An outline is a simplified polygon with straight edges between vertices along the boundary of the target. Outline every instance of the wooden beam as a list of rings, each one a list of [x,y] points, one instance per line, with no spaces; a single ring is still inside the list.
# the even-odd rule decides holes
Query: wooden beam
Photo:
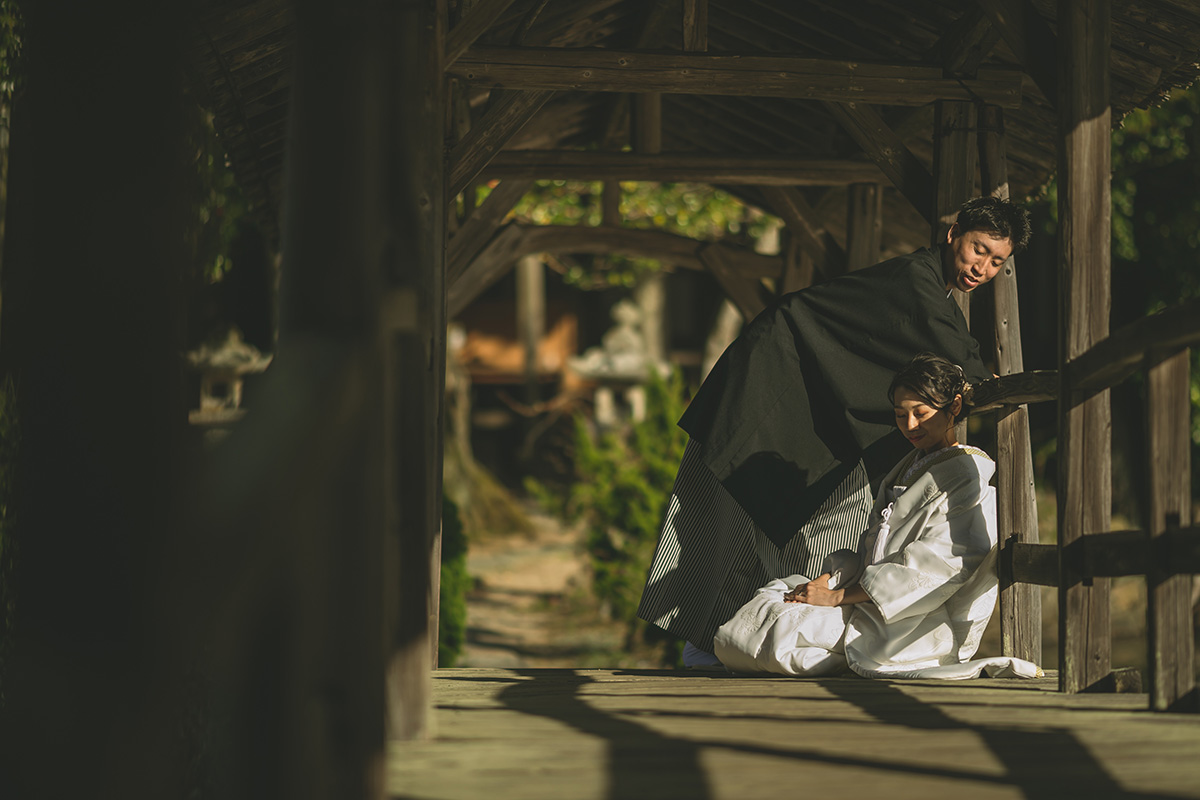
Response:
[[[1038,543],[1039,537],[1028,408],[1024,404],[1003,408],[997,420],[997,521],[1002,537],[1014,532],[1021,543]],[[1002,653],[1040,664],[1042,660],[1041,595],[1035,588],[1018,584],[1001,591],[1000,601]],[[1010,257],[993,281],[994,321],[993,329],[998,371],[1002,376],[1024,372],[1015,257]],[[1003,111],[993,105],[980,108],[978,141],[981,191],[984,195],[1009,200]]]
[[[461,224],[459,230],[449,242],[446,259],[447,283],[452,286],[461,276],[469,264],[495,234],[504,218],[533,185],[532,181],[506,180],[500,182],[490,193],[479,208]]]
[[[658,93],[644,93],[631,96],[633,130],[632,141],[634,152],[644,155],[653,155],[661,153],[662,147],[662,95]]]
[[[464,190],[516,134],[529,122],[551,97],[553,93],[548,91],[507,92],[478,122],[459,143],[455,145],[449,156],[448,196],[452,198]]]
[[[1053,108],[1058,104],[1059,73],[1055,61],[1058,44],[1055,33],[1029,0],[976,0],[976,4],[985,12],[1026,71]]]
[[[1109,58],[1111,46],[1111,0],[1058,0],[1059,171],[1059,370],[1061,379],[1058,434],[1058,545],[1062,554],[1089,532],[1110,528],[1111,498],[1110,406],[1107,390],[1082,403],[1061,402],[1074,394],[1067,365],[1109,334],[1111,213],[1110,190],[1111,124]],[[1086,579],[1065,556],[1061,561],[1059,596],[1060,691],[1071,693],[1083,691],[1106,679],[1111,669],[1109,582],[1105,579]]]
[[[852,97],[856,102],[917,106],[940,99],[964,101],[978,100],[1010,108],[1019,107],[1021,96],[1020,72],[1012,70],[981,70],[976,80],[944,79],[940,66],[872,63],[787,56],[742,56],[695,54],[672,54],[576,48],[504,48],[475,46],[448,69],[451,75],[478,85],[511,88],[606,92],[652,92],[794,98],[843,102]]]
[[[1054,544],[1037,544],[1020,542],[1015,534],[1005,537],[1002,533],[1003,541],[998,568],[1001,592],[1012,586],[1058,586],[1059,579],[1058,550]]]
[[[785,250],[783,271],[779,279],[778,295],[784,295],[813,285],[815,272],[813,259],[809,253],[801,249],[793,236],[789,236]]]
[[[882,227],[882,188],[879,184],[859,183],[848,186],[847,200],[846,267],[848,271],[870,266],[879,262]]]
[[[464,18],[450,30],[446,38],[444,61],[446,66],[453,64],[481,37],[512,4],[515,0],[476,0]]]
[[[709,183],[714,184],[752,184],[766,186],[814,186],[843,185],[856,182],[878,182],[887,180],[876,166],[868,162],[849,160],[827,160],[785,155],[716,155],[685,153],[667,153],[651,155],[621,152],[585,151],[521,151],[506,151],[494,156],[480,174],[484,179],[507,178],[601,181],[614,180]]]
[[[1191,575],[1200,574],[1200,527],[1172,528],[1168,526],[1155,540],[1147,536],[1145,530],[1098,531],[1079,538],[1062,553],[1061,557],[1070,561],[1072,571],[1089,580],[1117,577],[1133,577],[1146,575],[1158,564],[1163,565],[1160,578],[1175,576],[1187,580]],[[1060,552],[1057,544],[1039,544],[1018,542],[1014,534],[1006,539],[1001,551],[1000,573],[1012,582],[1042,586],[1060,586]]]
[[[525,402],[532,407],[540,400],[539,380],[538,345],[545,334],[546,322],[546,309],[545,264],[540,254],[523,255],[518,261],[516,267],[516,281],[515,326],[523,354],[523,373],[525,381]]]
[[[700,271],[709,269],[698,253],[702,249],[719,251],[721,260],[745,279],[751,281],[779,277],[783,264],[782,257],[757,254],[750,250],[719,242],[705,242],[661,231],[599,226],[524,226],[511,221],[501,229],[450,286],[448,294],[449,316],[455,316],[488,287],[509,271],[521,256],[539,252],[588,253],[599,255],[615,254],[659,259],[670,268],[683,268]]]
[[[818,225],[819,215],[795,188],[763,186],[760,190],[764,198],[772,205],[772,210],[782,218],[796,243],[824,276],[832,277],[843,272],[845,268],[845,256],[825,231],[823,226]]]
[[[479,295],[511,270],[520,257],[530,252],[525,240],[525,230],[515,223],[507,223],[488,243],[486,247],[471,260],[466,268],[448,288],[447,299],[447,316],[452,319],[458,315]]]
[[[1055,400],[1058,396],[1059,384],[1059,374],[1055,371],[1033,371],[1006,375],[990,379],[981,383],[975,387],[969,404],[971,413],[975,414],[998,409],[1004,406],[1021,405],[1033,402],[1042,402]]]
[[[708,0],[683,0],[682,7],[682,29],[683,33],[682,50],[690,52],[705,52],[708,48]]]
[[[1185,349],[1153,365],[1148,371],[1147,426],[1150,498],[1146,526],[1152,543],[1159,543],[1175,529],[1191,524],[1191,467],[1190,351]],[[1150,703],[1152,709],[1163,711],[1199,711],[1200,707],[1195,675],[1191,576],[1174,574],[1165,548],[1158,548],[1150,560],[1147,576],[1147,633]]]
[[[932,175],[891,129],[877,112],[867,104],[858,102],[846,103],[826,102],[825,107],[871,160],[876,164],[887,179],[927,220],[931,219],[934,190]]]
[[[629,136],[629,127],[631,103],[631,96],[616,94],[611,97],[608,104],[607,116],[601,141],[601,149],[617,149]],[[647,5],[641,27],[635,45],[635,49],[641,50],[664,38],[671,14],[671,6],[667,3],[652,3]]]
[[[602,206],[601,221],[602,226],[618,226],[621,222],[620,203],[622,190],[619,181],[611,180],[603,182],[601,202]]]
[[[721,287],[727,297],[737,306],[745,321],[749,322],[767,307],[762,297],[761,283],[745,277],[738,273],[734,265],[727,259],[720,248],[706,247],[700,251],[700,258]]]
[[[1072,402],[1080,402],[1120,382],[1143,365],[1146,352],[1153,348],[1161,353],[1200,345],[1200,300],[1193,300],[1125,325],[1067,364],[1068,379],[1073,391]]]
[[[968,10],[950,26],[939,40],[925,52],[926,60],[940,62],[947,74],[964,76],[976,74],[980,66],[1000,38],[1000,34],[983,10],[977,6]]]

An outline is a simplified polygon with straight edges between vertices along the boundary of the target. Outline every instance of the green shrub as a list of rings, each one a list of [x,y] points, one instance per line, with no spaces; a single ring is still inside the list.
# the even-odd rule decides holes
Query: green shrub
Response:
[[[441,565],[439,609],[438,665],[442,667],[454,667],[464,647],[467,623],[467,593],[471,585],[466,563],[467,543],[457,506],[450,498],[443,496]]]
[[[564,510],[570,520],[584,519],[586,531],[585,545],[590,561],[594,594],[599,607],[611,617],[628,623],[631,639],[641,627],[635,615],[687,436],[676,424],[685,407],[685,388],[681,374],[676,370],[666,380],[655,375],[646,385],[646,418],[622,429],[598,433],[582,415],[576,418],[574,449],[574,480],[568,488]]]

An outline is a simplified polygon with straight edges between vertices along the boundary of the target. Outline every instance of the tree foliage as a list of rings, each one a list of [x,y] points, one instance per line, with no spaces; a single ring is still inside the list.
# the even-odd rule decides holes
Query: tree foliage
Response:
[[[619,214],[622,225],[634,228],[661,230],[700,240],[734,239],[751,243],[768,227],[779,223],[776,219],[723,191],[706,185],[682,183],[620,182]],[[603,182],[557,181],[538,181],[513,210],[518,220],[539,225],[579,225],[596,226],[601,225]],[[610,255],[600,258],[575,257],[566,263],[563,272],[566,283],[587,289],[621,286],[632,288],[646,275],[662,269],[662,264],[654,259]],[[480,203],[491,187],[479,187]]]
[[[194,169],[191,204],[192,211],[190,223],[186,232],[187,244],[192,255],[190,279],[201,284],[218,282],[232,267],[230,252],[239,225],[250,213],[249,203],[237,183],[223,143],[217,133],[212,112],[197,102],[192,102],[192,119],[189,128],[188,154]]]
[[[659,528],[668,506],[673,479],[687,442],[687,434],[675,424],[685,408],[685,389],[682,374],[675,370],[666,380],[653,372],[646,386],[646,418],[617,429],[602,431],[581,415],[576,418],[574,444],[574,475],[556,510],[571,520],[585,522],[585,546],[590,563],[596,604],[608,616],[629,623],[631,634],[637,627],[636,611],[658,537]],[[532,492],[547,498],[545,487],[531,486]]]
[[[468,545],[457,505],[447,496],[443,496],[441,558],[439,594],[439,612],[438,665],[442,667],[451,667],[456,664],[466,642],[467,614],[467,595],[471,581],[467,568],[466,560]]]
[[[1200,267],[1197,262],[1200,251],[1200,83],[1185,90],[1177,90],[1156,107],[1130,111],[1112,134],[1112,323],[1115,327],[1200,296]],[[1200,348],[1193,348],[1191,390],[1193,412],[1192,439],[1200,449]],[[1051,235],[1057,230],[1057,181],[1052,178],[1035,202],[1044,205]]]

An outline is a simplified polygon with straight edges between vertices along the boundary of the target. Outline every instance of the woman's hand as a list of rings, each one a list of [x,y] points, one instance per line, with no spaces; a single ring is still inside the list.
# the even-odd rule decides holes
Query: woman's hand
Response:
[[[819,606],[841,606],[844,596],[844,590],[838,589],[832,590],[827,587],[831,575],[827,573],[807,583],[798,586],[793,590],[785,594],[783,598],[785,602],[799,602]]]

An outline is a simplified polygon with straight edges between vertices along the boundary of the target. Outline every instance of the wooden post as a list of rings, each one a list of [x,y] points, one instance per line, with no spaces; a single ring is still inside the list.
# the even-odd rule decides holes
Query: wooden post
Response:
[[[641,326],[649,359],[659,363],[665,363],[667,353],[666,330],[666,272],[661,270],[643,278],[635,292],[635,299],[641,311]],[[662,95],[657,93],[633,95],[632,141],[635,152],[647,155],[659,154],[662,150]]]
[[[650,92],[632,95],[633,111],[633,131],[632,138],[634,151],[641,154],[656,154],[662,152],[662,93]]]
[[[934,206],[932,214],[932,242],[935,247],[944,242],[949,228],[954,222],[961,205],[973,196],[975,191],[977,149],[976,144],[976,109],[973,102],[938,101],[935,107],[934,154],[933,172],[934,184]],[[969,295],[953,289],[954,296],[969,324]]]
[[[184,244],[194,175],[186,170],[187,122],[178,77],[184,68],[181,8],[118,0],[104,8],[52,0],[20,6],[28,27],[20,74],[26,82],[14,120],[4,283],[4,368],[15,384],[20,437],[9,513],[21,520],[3,532],[21,550],[15,571],[18,622],[4,659],[0,793],[8,797],[120,797],[136,800],[179,795],[184,786],[180,741],[179,689],[184,681],[172,651],[178,619],[158,580],[181,520],[177,505],[187,398],[182,395],[182,277],[191,264]],[[69,710],[69,724],[46,724],[55,709]],[[121,120],[120,124],[81,125],[80,120]],[[69,770],[61,762],[65,751],[78,754]],[[127,154],[127,158],[98,157],[101,152]]]
[[[882,230],[882,188],[879,184],[869,183],[856,183],[847,186],[847,223],[846,250],[847,272],[872,265],[879,261]]]
[[[779,281],[777,294],[781,296],[807,287],[813,284],[815,270],[811,255],[800,247],[795,236],[791,235],[790,231],[784,231],[785,236],[784,257],[784,266]]]
[[[1171,529],[1189,525],[1191,508],[1190,433],[1191,424],[1189,394],[1190,354],[1187,349],[1150,366],[1148,373],[1147,423],[1148,427],[1150,499],[1148,517],[1145,524],[1151,538],[1150,568],[1147,574],[1147,612],[1149,687],[1151,708],[1162,711],[1200,711],[1195,679],[1190,575],[1172,574],[1169,552],[1162,537]]]
[[[974,195],[977,156],[976,109],[974,103],[939,101],[935,107],[933,179],[934,187],[934,206],[931,216],[932,245],[936,248],[944,242],[962,204]],[[968,324],[970,320],[969,295],[953,288],[953,294]],[[967,442],[967,425],[964,419],[956,425],[957,439],[963,443]]]
[[[998,503],[998,526],[1002,543],[1015,533],[1018,542],[1035,543],[1039,541],[1031,446],[1027,405],[1005,407],[999,414],[997,423]],[[1040,589],[1033,585],[1007,581],[1001,576],[1000,608],[1002,653],[1041,664],[1042,655]],[[1009,259],[994,280],[994,331],[999,374],[1006,375],[1024,372],[1014,257]],[[985,105],[979,112],[979,146],[981,187],[983,194],[1007,200],[1009,195],[1002,108]]]
[[[391,609],[388,676],[389,733],[395,739],[417,739],[432,736],[430,666],[436,663],[439,583],[446,334],[446,302],[444,214],[447,179],[442,139],[446,85],[441,64],[444,40],[445,0],[409,0],[394,5],[388,30],[391,73],[396,77],[385,105],[398,129],[390,138],[393,190],[388,195],[395,212],[393,232],[383,252],[390,295],[415,301],[408,318],[397,318],[386,335],[389,351],[386,380],[389,397],[388,461],[395,469],[388,487],[396,502],[389,509],[389,528],[397,572],[391,574],[398,597]]]
[[[1109,98],[1110,0],[1058,0],[1059,82],[1059,287],[1060,301],[1058,467],[1057,493],[1060,565],[1059,604],[1060,690],[1073,693],[1088,689],[1109,676],[1111,665],[1109,578],[1083,579],[1074,544],[1087,534],[1108,531],[1111,526],[1111,422],[1108,390],[1079,403],[1066,379],[1066,365],[1109,334],[1111,209],[1110,190],[1111,111]]]
[[[546,318],[545,269],[541,255],[525,255],[518,261],[516,269],[516,321],[517,337],[523,352],[523,369],[525,385],[525,402],[531,406],[540,400],[538,352],[538,346],[545,333]]]

